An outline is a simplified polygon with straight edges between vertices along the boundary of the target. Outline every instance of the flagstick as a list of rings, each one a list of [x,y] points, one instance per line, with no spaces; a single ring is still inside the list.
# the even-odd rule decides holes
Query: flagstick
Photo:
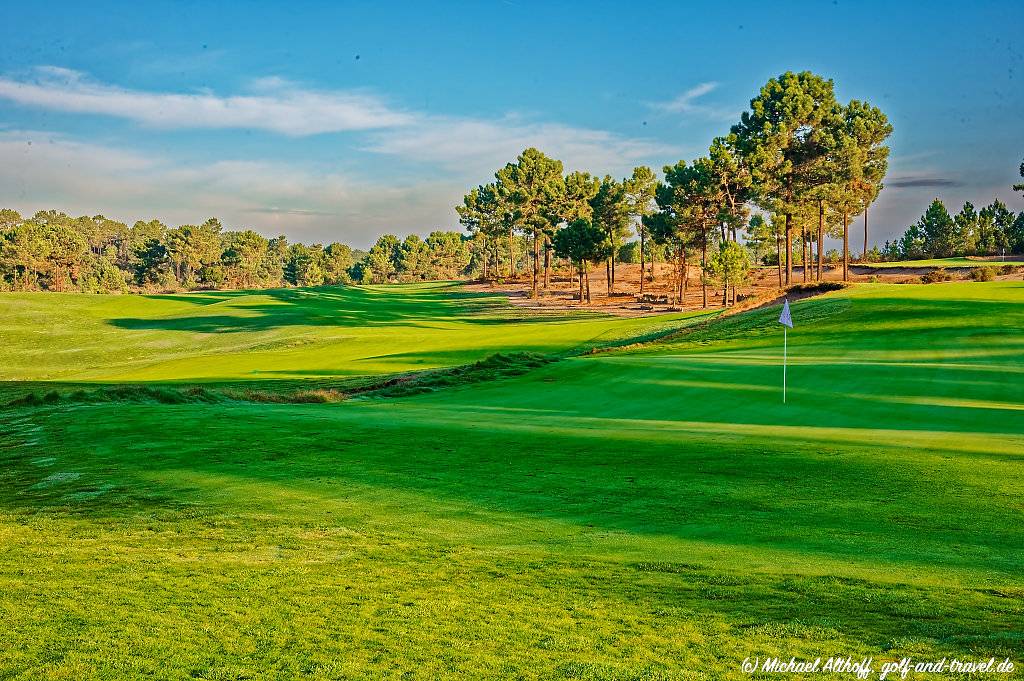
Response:
[[[788,357],[788,329],[793,326],[788,299],[784,300],[783,308],[779,318],[779,323],[783,325],[784,329],[784,353],[783,376],[783,403],[786,403],[787,373]]]

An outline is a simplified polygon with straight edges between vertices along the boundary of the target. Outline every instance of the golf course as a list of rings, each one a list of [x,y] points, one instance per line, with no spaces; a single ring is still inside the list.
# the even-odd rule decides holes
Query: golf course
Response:
[[[0,455],[0,617],[5,624],[0,679],[175,678],[749,678],[739,664],[750,656],[1019,660],[1024,646],[1024,282],[997,281],[902,285],[861,284],[794,301],[788,340],[788,394],[783,405],[780,305],[623,318],[585,311],[529,311],[453,283],[305,288],[141,296],[40,293],[0,293]]]

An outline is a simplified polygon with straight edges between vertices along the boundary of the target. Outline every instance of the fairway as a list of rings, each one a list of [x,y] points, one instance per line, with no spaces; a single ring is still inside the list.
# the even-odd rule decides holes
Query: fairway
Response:
[[[461,364],[501,351],[557,353],[583,345],[598,346],[647,333],[700,314],[689,313],[664,316],[653,326],[649,319],[626,319],[584,312],[527,313],[508,304],[503,296],[464,292],[451,282],[415,285],[201,293],[145,296],[58,294],[44,297],[32,294],[6,294],[0,297],[0,341],[8,352],[0,380],[55,380],[108,382],[262,380],[294,378],[340,378],[409,371]]]
[[[856,266],[878,269],[923,268],[941,268],[945,267],[960,268],[1016,266],[1022,264],[1018,258],[1012,257],[1004,260],[958,257],[950,257],[948,258],[939,258],[886,262],[865,262],[857,263]]]
[[[1020,281],[923,285],[865,285],[795,302],[789,342],[789,404],[781,404],[779,306],[714,319],[695,313],[627,319],[580,313],[536,316],[447,284],[148,297],[2,294],[5,381],[36,384],[63,394],[55,405],[4,407],[1,413],[0,614],[7,626],[0,677],[65,679],[154,676],[176,678],[415,677],[534,678],[745,678],[739,662],[754,655],[1016,659],[1024,648],[1024,481],[1024,286]],[[447,387],[406,398],[361,396],[336,404],[74,402],[64,383],[250,381],[373,375],[463,364],[509,350],[542,353],[554,361],[516,377]]]

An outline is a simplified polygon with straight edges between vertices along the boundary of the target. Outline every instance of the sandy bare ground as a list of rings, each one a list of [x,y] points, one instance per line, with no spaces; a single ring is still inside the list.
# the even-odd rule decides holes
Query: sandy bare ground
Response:
[[[675,276],[672,265],[658,263],[653,280],[645,281],[644,293],[668,297],[669,304],[642,302],[637,298],[640,288],[640,266],[635,264],[617,264],[614,288],[609,292],[604,267],[590,273],[591,304],[578,301],[578,280],[570,277],[568,270],[557,269],[545,289],[542,284],[537,298],[531,298],[531,278],[528,272],[521,272],[513,281],[506,278],[500,282],[472,282],[468,284],[469,290],[505,293],[514,305],[535,309],[586,309],[624,316],[635,316],[673,311],[703,309],[704,299],[698,268],[689,268],[686,293],[681,305],[675,299]],[[776,268],[756,270],[750,282],[737,288],[738,300],[745,307],[754,301],[769,300],[782,294]],[[919,277],[898,273],[875,273],[862,274],[851,271],[851,281],[867,281],[874,277],[879,281],[898,283],[918,281]],[[707,286],[707,308],[722,308],[723,292],[721,288]],[[842,268],[825,268],[823,281],[842,281]],[[802,269],[798,267],[794,269],[794,283],[804,282]]]
[[[469,282],[468,289],[477,291],[504,293],[514,305],[530,309],[586,309],[624,316],[639,316],[674,311],[703,309],[704,301],[698,268],[689,267],[686,295],[681,305],[674,298],[675,275],[672,265],[660,263],[656,265],[653,282],[649,277],[644,286],[644,293],[668,296],[669,304],[638,301],[640,268],[638,264],[617,264],[614,288],[609,293],[604,266],[589,274],[592,303],[578,301],[578,281],[565,268],[555,270],[546,288],[541,284],[538,298],[531,298],[531,278],[529,272],[522,272],[513,280],[506,278],[500,282]],[[753,271],[750,282],[737,289],[739,308],[755,307],[782,297],[785,288],[780,286],[777,268],[761,268]],[[880,271],[864,267],[850,266],[849,282],[920,283],[922,275],[935,268],[904,268]],[[723,292],[721,288],[707,286],[707,309],[723,308]],[[823,271],[822,281],[842,281],[842,267],[826,266]],[[793,270],[793,284],[800,284],[811,280],[814,268],[810,268],[806,281],[802,268],[798,266]],[[1024,272],[1018,271],[1010,275],[997,276],[997,279],[1023,279]]]

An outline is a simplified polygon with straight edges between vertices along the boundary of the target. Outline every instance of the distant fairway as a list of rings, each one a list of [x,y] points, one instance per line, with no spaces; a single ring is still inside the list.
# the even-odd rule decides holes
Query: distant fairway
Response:
[[[200,381],[343,377],[390,373],[466,363],[498,351],[523,350],[554,354],[584,344],[599,345],[698,315],[691,313],[664,316],[653,326],[650,319],[625,319],[583,312],[550,312],[534,315],[510,306],[503,296],[461,292],[452,284],[432,283],[418,285],[225,292],[143,296],[71,294],[0,294],[0,339],[6,354],[0,380],[141,381]]]
[[[745,678],[738,665],[747,655],[1006,658],[1024,663],[1024,284],[998,282],[921,285],[866,285],[795,303],[790,344],[790,403],[782,406],[778,307],[711,321],[662,342],[596,355],[577,355],[572,349],[645,338],[704,319],[693,315],[624,320],[588,315],[524,318],[497,298],[471,296],[446,287],[403,287],[162,297],[0,295],[6,353],[0,380],[49,381],[199,381],[348,376],[460,364],[500,351],[529,350],[561,358],[516,378],[449,388],[403,399],[367,397],[326,405],[109,403],[8,408],[0,413],[0,609],[6,628],[0,678],[176,677],[215,678],[386,676],[505,678]]]
[[[918,260],[884,262],[868,263],[857,263],[856,266],[877,269],[917,268],[936,267],[968,268],[973,267],[1000,267],[1006,265],[1024,265],[1019,259],[1012,257],[1006,260],[990,260],[974,259],[963,257],[951,257],[949,258],[937,258]]]

